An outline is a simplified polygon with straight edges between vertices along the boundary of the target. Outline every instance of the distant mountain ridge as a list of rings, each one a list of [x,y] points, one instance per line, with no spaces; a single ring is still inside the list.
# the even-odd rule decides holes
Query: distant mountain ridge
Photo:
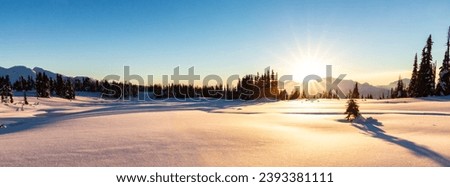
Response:
[[[396,88],[397,86],[398,80],[394,81],[386,85],[380,85],[376,87],[378,87],[387,89]],[[405,85],[406,88],[409,85],[410,81],[410,79],[408,78],[403,78],[402,80],[404,85]]]
[[[9,77],[11,82],[15,82],[15,81],[20,79],[21,75],[22,76],[26,79],[29,75],[30,76],[34,79],[35,79],[37,74],[40,73],[45,73],[48,77],[54,79],[55,81],[57,73],[53,72],[39,67],[29,68],[25,66],[15,66],[8,68],[0,67],[0,76],[4,76],[8,75]],[[64,77],[62,78],[79,79],[86,78],[86,76],[79,76],[73,77],[60,74]]]
[[[12,66],[14,67],[6,68],[0,67],[0,76],[4,76],[8,75],[12,83],[13,82],[17,80],[22,76],[25,78],[26,78],[29,76],[35,78],[36,74],[36,70],[35,72],[34,70],[24,66]]]
[[[391,89],[386,86],[375,86],[368,83],[362,83],[362,84],[358,82],[359,93],[363,96],[366,96],[371,93],[374,98],[378,98],[382,96],[383,95],[388,96],[390,90]],[[322,77],[322,82],[319,83],[314,81],[310,81],[309,86],[310,94],[321,93],[325,91],[326,89],[326,79]],[[358,81],[343,79],[338,85],[339,89],[345,94],[348,94],[354,87],[357,82]],[[285,84],[285,88],[289,93],[295,86],[299,86],[302,87],[302,84],[294,81],[290,81]],[[333,78],[332,80],[334,81],[337,79]],[[396,86],[396,81],[395,84]]]

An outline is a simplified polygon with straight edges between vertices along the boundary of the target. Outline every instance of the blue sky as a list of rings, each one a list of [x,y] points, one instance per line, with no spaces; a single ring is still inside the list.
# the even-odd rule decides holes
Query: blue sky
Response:
[[[162,74],[171,74],[174,67],[179,66],[181,73],[187,73],[189,67],[194,66],[196,72],[203,77],[209,74],[217,74],[225,77],[232,74],[244,74],[260,72],[269,65],[281,74],[292,74],[296,80],[300,80],[309,73],[313,73],[325,76],[325,64],[333,65],[334,74],[348,74],[347,78],[375,84],[384,84],[397,79],[399,75],[409,78],[414,54],[421,51],[428,35],[432,34],[435,42],[433,54],[439,65],[442,61],[447,30],[450,25],[450,1],[354,1],[320,0],[298,1],[268,0],[215,0],[114,1],[110,0],[100,1],[68,1],[60,0],[42,1],[0,0],[0,66],[7,67],[17,65],[36,66],[69,75],[86,75],[100,79],[109,74],[122,74],[124,65],[130,66],[133,74],[145,75],[152,74],[158,79]]]

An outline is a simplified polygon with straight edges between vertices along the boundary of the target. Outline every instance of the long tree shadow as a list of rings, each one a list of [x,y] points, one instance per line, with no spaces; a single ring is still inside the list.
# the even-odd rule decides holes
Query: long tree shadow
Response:
[[[367,118],[360,117],[359,119],[352,123],[352,127],[353,126],[367,133],[373,137],[395,144],[407,149],[416,155],[421,157],[425,157],[430,159],[442,166],[449,167],[450,165],[450,160],[436,152],[423,146],[417,144],[411,141],[403,139],[387,134],[384,130],[379,127],[383,126],[381,122],[371,117]]]

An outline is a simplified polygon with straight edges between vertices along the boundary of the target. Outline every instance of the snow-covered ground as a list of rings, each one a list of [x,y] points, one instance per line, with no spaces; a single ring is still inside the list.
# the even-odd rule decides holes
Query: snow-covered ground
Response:
[[[21,97],[14,97],[16,104],[0,104],[0,123],[8,127],[0,129],[0,166],[450,166],[450,97],[444,98],[377,100],[358,101],[363,118],[351,123],[344,121],[345,100],[287,101],[274,102],[240,101],[186,101],[182,102],[174,100],[164,101],[128,102],[106,101],[96,96],[78,96],[76,100],[71,101],[59,98],[44,99],[28,98],[30,105],[24,106],[22,111]]]

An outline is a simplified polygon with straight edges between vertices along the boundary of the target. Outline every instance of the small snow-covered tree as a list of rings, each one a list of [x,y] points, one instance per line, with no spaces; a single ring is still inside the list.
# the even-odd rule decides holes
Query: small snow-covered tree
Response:
[[[354,99],[349,99],[347,102],[347,108],[345,114],[347,114],[346,118],[348,121],[352,121],[359,116],[360,116],[359,110],[359,106],[358,105]]]

